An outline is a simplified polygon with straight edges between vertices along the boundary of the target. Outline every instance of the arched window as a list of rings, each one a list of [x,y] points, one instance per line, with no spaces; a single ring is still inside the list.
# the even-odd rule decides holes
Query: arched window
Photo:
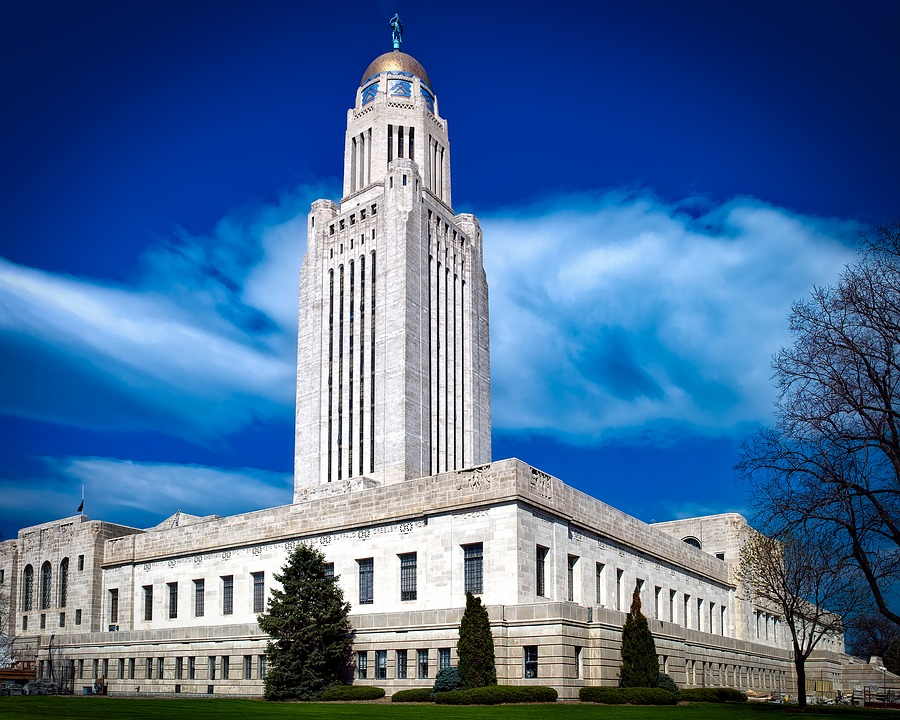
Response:
[[[687,536],[682,539],[683,542],[689,545],[698,549],[702,549],[701,541],[695,537],[691,536]]]
[[[51,605],[51,589],[52,569],[49,561],[45,561],[41,567],[40,609],[49,609]]]
[[[32,565],[28,564],[25,568],[23,574],[23,606],[25,611],[29,611],[33,609],[33,593],[34,571]]]
[[[69,559],[66,557],[60,562],[58,583],[59,587],[59,593],[58,606],[65,609],[67,600],[68,579]]]

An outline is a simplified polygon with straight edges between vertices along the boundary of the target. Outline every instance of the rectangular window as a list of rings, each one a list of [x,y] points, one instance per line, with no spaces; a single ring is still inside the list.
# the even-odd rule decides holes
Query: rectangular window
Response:
[[[151,621],[153,612],[153,588],[152,584],[147,586],[143,586],[143,617],[144,621]]]
[[[408,659],[407,654],[407,650],[396,650],[396,677],[399,679],[407,679],[407,665]]]
[[[698,598],[697,601],[696,626],[697,631],[702,631],[703,606],[703,602],[704,602],[702,598]]]
[[[78,677],[80,678],[84,678],[84,660],[79,658],[78,663]]]
[[[233,614],[233,596],[234,584],[233,575],[221,576],[222,584],[222,596],[223,600],[222,611],[224,615],[228,615]]]
[[[417,599],[417,553],[413,553],[400,554],[400,575],[401,597],[401,601],[409,601]]]
[[[656,585],[654,591],[655,614],[654,616],[658,619],[662,620],[662,588]]]
[[[225,680],[229,679],[230,671],[230,656],[222,656],[221,661],[221,677]]]
[[[365,679],[367,676],[367,651],[357,651],[357,679]]]
[[[175,679],[179,680],[183,679],[183,657],[175,657]]]
[[[374,593],[373,586],[374,564],[372,558],[358,560],[359,586],[359,604],[372,604]]]
[[[669,594],[669,621],[673,623],[676,622],[675,611],[675,606],[676,592],[677,591],[670,589]]]
[[[524,678],[538,678],[538,646],[524,646]]]
[[[168,597],[169,604],[168,617],[171,619],[177,618],[178,608],[178,582],[167,583],[169,599]]]
[[[99,676],[99,660],[97,659],[93,659],[92,664],[92,671],[93,669],[92,676],[95,678]]]
[[[377,650],[375,654],[376,665],[375,670],[375,679],[386,679],[387,675],[387,650]]]
[[[605,566],[603,563],[597,562],[595,568],[595,578],[596,604],[602,607],[606,606],[605,570]]]
[[[120,658],[117,663],[118,667],[118,679],[125,679],[125,662],[124,658]]]
[[[102,675],[104,679],[109,679],[109,659],[103,659],[102,666]]]
[[[84,570],[84,555],[79,555],[78,558],[77,564],[77,568],[80,572]]]
[[[118,589],[109,589],[109,622],[114,623],[118,622]]]
[[[465,592],[476,594],[481,594],[483,591],[483,543],[477,543],[463,546],[464,554],[464,588]]]
[[[575,658],[574,669],[575,679],[581,678],[582,674],[582,647],[575,646],[574,651]]]
[[[160,657],[157,660],[157,675],[158,679],[164,679],[164,658]]]
[[[188,658],[188,679],[192,680],[196,680],[196,658],[192,656]]]
[[[688,629],[690,625],[690,602],[691,596],[685,593],[683,596],[683,626]]]
[[[82,613],[81,609],[76,609],[75,614],[75,625],[81,625],[82,617]]]
[[[195,602],[194,607],[194,611],[195,617],[203,617],[205,610],[205,579],[194,579],[194,598]]]
[[[545,576],[545,571],[546,559],[549,549],[538,545],[536,546],[535,567],[535,575],[536,595],[539,597],[546,597]]]
[[[333,578],[335,574],[334,571],[334,564],[333,562],[331,563],[326,563],[326,576],[332,578]]]
[[[216,660],[215,656],[208,656],[208,680],[216,680]]]
[[[428,649],[421,649],[417,651],[417,677],[420,679],[428,679]]]
[[[569,555],[567,565],[567,600],[570,602],[574,602],[575,598],[575,580],[576,574],[575,572],[579,558],[577,556]]]
[[[253,587],[253,613],[260,613],[264,612],[265,606],[264,579],[264,572],[257,572],[252,573]]]
[[[266,655],[258,655],[258,679],[263,680],[266,676]]]
[[[136,658],[129,658],[128,665],[128,675],[129,679],[135,679],[136,675]]]
[[[450,667],[451,663],[451,654],[450,648],[440,648],[438,652],[439,652],[439,664],[438,669],[439,671]]]
[[[46,614],[42,613],[40,616],[40,629],[45,629],[46,627]]]
[[[252,656],[246,654],[243,659],[243,679],[248,680],[252,679]]]
[[[622,583],[624,571],[620,569],[616,569],[616,610],[621,611],[623,602],[622,601]]]
[[[153,670],[152,662],[152,658],[147,657],[149,658],[145,658],[145,679],[152,679],[152,668]]]
[[[65,612],[60,612],[59,615],[59,627],[62,627],[61,628],[65,626],[65,618],[66,620]]]

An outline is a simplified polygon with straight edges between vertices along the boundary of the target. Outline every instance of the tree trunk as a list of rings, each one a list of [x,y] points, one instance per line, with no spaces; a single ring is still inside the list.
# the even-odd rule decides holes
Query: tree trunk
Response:
[[[798,706],[801,710],[805,710],[807,706],[806,697],[806,684],[805,659],[795,648],[794,655],[794,662],[797,681],[797,698]]]

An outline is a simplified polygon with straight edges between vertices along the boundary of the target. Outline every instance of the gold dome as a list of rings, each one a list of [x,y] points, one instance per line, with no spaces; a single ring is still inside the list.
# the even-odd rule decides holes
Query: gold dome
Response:
[[[431,87],[431,82],[425,69],[416,59],[409,55],[396,50],[383,54],[372,61],[366,70],[360,83],[360,87],[373,76],[385,72],[394,72],[398,71],[410,73],[418,77]]]

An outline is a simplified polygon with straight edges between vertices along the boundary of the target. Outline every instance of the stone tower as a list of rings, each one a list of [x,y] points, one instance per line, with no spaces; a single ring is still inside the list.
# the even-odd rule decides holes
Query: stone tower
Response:
[[[299,320],[294,498],[296,502],[323,485],[357,479],[387,484],[491,462],[488,291],[483,265],[482,236],[477,217],[452,210],[448,130],[427,72],[415,58],[396,49],[377,57],[364,72],[353,107],[348,111],[344,158],[343,195],[339,205],[329,200],[314,201],[308,219],[308,242],[301,272]]]

